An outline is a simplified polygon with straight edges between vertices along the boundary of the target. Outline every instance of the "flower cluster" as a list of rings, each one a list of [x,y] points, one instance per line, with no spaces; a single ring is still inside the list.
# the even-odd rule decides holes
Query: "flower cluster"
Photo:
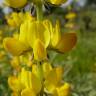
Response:
[[[29,19],[35,19],[33,18],[32,18],[31,14],[29,12],[21,13],[23,12],[16,13],[18,12],[12,12],[11,14],[6,16],[6,20],[8,25],[11,27],[15,28],[20,26],[24,21],[24,20]]]
[[[68,96],[70,93],[70,86],[69,84],[65,82],[66,83],[62,82],[62,79],[63,71],[62,67],[60,67],[52,68],[51,64],[47,63],[49,62],[44,62],[46,63],[43,63],[41,67],[42,67],[42,72],[43,74],[41,79],[40,74],[38,70],[38,66],[35,64],[32,65],[32,71],[29,71],[24,68],[22,68],[22,69],[18,76],[10,76],[8,79],[8,83],[10,87],[13,91],[12,96],[27,96],[27,93],[30,96],[38,96],[38,94],[43,94],[39,96],[44,96],[44,95],[48,96],[46,94],[54,96]],[[43,77],[43,81],[42,79]]]
[[[11,0],[5,0],[7,5],[12,7],[15,8],[20,8],[24,6],[27,2],[33,2],[36,7],[36,9],[37,15],[36,13],[37,18],[33,18],[30,14],[31,13],[12,13],[11,16],[7,17],[7,21],[9,25],[16,26],[17,26],[21,29],[20,30],[17,37],[7,37],[3,40],[4,48],[14,56],[12,61],[11,62],[12,66],[18,70],[20,70],[12,76],[9,76],[8,81],[9,86],[12,90],[13,91],[12,96],[28,96],[26,95],[33,96],[68,96],[70,92],[70,84],[67,83],[63,81],[62,76],[63,78],[63,68],[59,66],[53,68],[48,57],[48,51],[52,50],[60,53],[64,53],[69,51],[75,46],[77,39],[76,34],[75,32],[67,33],[61,32],[60,24],[58,20],[56,20],[56,24],[54,24],[48,19],[44,19],[43,16],[42,4],[45,2],[49,2],[56,5],[59,5],[65,2],[65,0],[47,0],[49,1],[43,0],[29,0],[31,1],[23,0],[18,0],[14,2]]]

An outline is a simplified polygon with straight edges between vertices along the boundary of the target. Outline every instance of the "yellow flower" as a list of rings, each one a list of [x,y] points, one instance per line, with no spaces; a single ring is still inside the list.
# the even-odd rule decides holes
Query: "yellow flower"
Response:
[[[60,85],[58,84],[60,84],[62,79],[63,71],[61,67],[56,67],[58,68],[53,68],[46,77],[45,80],[44,85],[45,83],[45,88],[49,93],[53,92],[56,87]]]
[[[4,41],[4,45],[5,49],[14,55],[20,55],[26,52],[26,51],[30,51],[30,49],[33,49],[33,51],[35,59],[37,59],[37,58],[41,60],[42,59],[46,58],[46,53],[47,55],[46,50],[47,48],[53,50],[58,51],[56,52],[60,52],[62,53],[70,51],[74,46],[75,45],[77,40],[76,33],[61,33],[60,31],[60,27],[58,21],[56,23],[55,27],[52,25],[50,21],[46,20],[42,21],[26,20],[22,25],[21,23],[20,30],[19,40],[11,37],[9,38],[5,38]],[[38,50],[37,48],[38,46]]]
[[[23,88],[21,83],[18,78],[19,77],[14,76],[10,76],[8,79],[8,83],[10,88],[15,92],[17,92],[21,91],[22,87]]]
[[[43,22],[46,28],[50,33],[50,40],[51,38],[50,42],[50,46],[51,46],[55,47],[59,41],[61,37],[60,27],[59,22],[60,21],[56,21],[56,23],[55,28],[49,20],[44,20],[44,22]]]
[[[40,58],[38,59],[42,59],[46,58],[47,52],[46,54],[46,49],[50,42],[50,32],[48,31],[46,31],[46,29],[43,23],[38,21],[34,21],[32,22],[31,20],[27,20],[29,21],[25,21],[22,25],[21,23],[20,30],[19,40],[14,38],[5,38],[4,43],[3,41],[5,49],[7,50],[14,55],[20,55],[26,51],[30,50],[31,47],[33,49],[34,57],[36,57],[35,59]],[[35,48],[37,47],[40,49]],[[42,57],[37,57],[39,56],[40,56]],[[47,34],[47,38],[46,36]],[[39,54],[40,53],[42,54]]]
[[[63,72],[63,68],[61,67],[52,68],[52,67],[49,63],[45,63],[41,66],[43,66],[43,72],[45,73],[42,73],[46,75],[45,77],[44,75],[45,79],[44,84],[45,88],[44,86],[45,93],[46,92],[52,95],[53,96],[69,96],[70,90],[70,84],[66,83],[63,83],[62,80]],[[47,74],[46,73],[47,71]]]
[[[74,22],[69,22],[65,24],[64,27],[67,28],[71,28],[71,29],[75,27],[75,26]]]
[[[64,84],[54,89],[53,94],[53,96],[69,96],[70,94],[70,88],[71,90],[70,85],[71,84],[65,83]]]
[[[45,48],[47,48],[50,42],[50,32],[46,30],[46,29],[42,21],[41,22],[39,21],[33,21],[35,22],[30,22],[28,28],[29,26],[28,35],[28,40],[29,44],[33,49],[34,44],[37,39],[41,40],[41,42],[43,42]]]
[[[6,18],[8,25],[13,26],[11,27],[16,27],[20,26],[20,25],[22,21],[22,19],[19,15],[19,13],[13,12],[8,16],[6,16]]]
[[[72,12],[68,13],[65,17],[67,19],[72,19],[76,18],[77,15],[75,14],[77,13]]]
[[[26,96],[28,94],[30,96],[37,96],[37,95],[40,91],[42,86],[41,83],[41,82],[37,76],[33,73],[30,71],[28,71],[23,68],[22,67],[21,73],[17,76],[19,77],[13,76],[9,77],[8,80],[9,87],[11,88],[13,92],[13,96],[15,96],[17,94],[21,94],[21,96]]]
[[[10,15],[6,16],[6,19],[9,26],[14,27],[19,27],[23,21],[24,22],[26,20],[33,20],[34,19],[29,12],[24,12],[26,13],[21,12],[17,13],[18,12],[12,12]]]
[[[49,46],[49,49],[52,49],[58,52],[64,53],[70,51],[75,45],[77,41],[77,37],[75,32],[67,33],[61,33],[60,30],[61,32],[59,22],[57,21],[55,26],[55,28],[49,20],[45,20],[44,23],[46,27],[46,28],[50,33],[51,37],[50,35],[51,38]]]
[[[25,89],[29,88],[27,89],[32,89],[32,91],[36,94],[38,94],[40,92],[41,88],[42,87],[41,82],[37,76],[33,73],[29,71],[27,71],[24,69],[22,69],[21,74],[21,81],[22,83],[25,87]]]
[[[10,0],[5,0],[5,4],[8,6],[15,8],[19,8],[24,6],[27,2],[27,0],[14,0],[16,1]]]
[[[59,5],[66,2],[66,0],[49,0],[50,3],[57,5]]]
[[[71,90],[70,85],[71,84],[65,83],[63,85],[57,88],[57,90],[58,96],[69,96],[70,92],[70,88]]]
[[[24,68],[23,67],[20,73],[19,73],[17,77],[16,76],[12,76],[8,78],[8,82],[9,86],[12,90],[13,92],[13,96],[19,96],[16,94],[21,94],[21,96],[26,96],[28,94],[30,96],[37,96],[37,95],[41,93],[39,92],[45,92],[52,95],[53,96],[68,96],[70,92],[70,84],[66,83],[63,83],[62,80],[63,72],[63,68],[61,67],[52,68],[52,66],[47,62],[43,63],[41,66],[43,69],[43,74],[41,74],[45,76],[42,76],[43,78],[44,79],[40,79],[38,72],[38,65],[33,64],[32,67],[32,71],[29,71]],[[42,89],[43,88],[45,89]]]

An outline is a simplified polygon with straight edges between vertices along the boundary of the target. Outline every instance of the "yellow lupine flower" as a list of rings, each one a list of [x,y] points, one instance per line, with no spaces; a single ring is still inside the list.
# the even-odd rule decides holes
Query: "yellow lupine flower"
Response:
[[[64,27],[68,28],[72,28],[71,29],[75,27],[75,24],[73,22],[69,22],[65,24]]]
[[[25,86],[25,90],[26,88],[31,89],[32,89],[32,92],[33,90],[35,94],[38,94],[40,92],[42,85],[41,87],[41,82],[37,76],[31,72],[29,71],[24,70],[26,69],[22,69],[21,74],[21,78],[20,76],[22,84]]]
[[[15,1],[11,0],[5,0],[5,4],[8,6],[15,8],[19,8],[24,6],[27,2],[27,0],[13,0]]]
[[[27,93],[29,96],[37,96],[37,95],[40,91],[42,86],[41,83],[40,79],[34,74],[30,71],[28,71],[23,68],[22,67],[21,73],[17,76],[19,77],[13,76],[9,77],[8,80],[9,87],[11,88],[14,94],[17,93],[17,94],[21,94],[21,96],[26,96]]]
[[[51,25],[53,24],[48,20],[45,20],[44,23],[46,27],[46,28],[50,33],[51,37],[50,35],[51,38],[49,46],[49,49],[57,50],[57,52],[61,52],[62,53],[70,51],[75,45],[77,40],[77,38],[76,33],[72,32],[73,33],[61,33],[60,30],[61,32],[59,23],[57,20],[55,27]]]
[[[28,25],[27,21],[25,22],[22,24],[21,23],[20,30],[19,40],[11,37],[5,38],[3,41],[5,49],[9,51],[11,53],[13,54],[11,55],[20,55],[24,52],[31,49],[30,48],[30,47],[28,43],[27,36],[27,32],[28,30],[27,31],[28,27],[27,23]]]
[[[22,20],[19,16],[18,13],[14,12],[13,12],[8,16],[6,16],[6,18],[8,25],[12,26],[13,27],[17,27],[21,24]]]
[[[8,79],[8,83],[10,88],[15,92],[17,92],[21,91],[22,87],[22,85],[19,80],[18,77],[14,76],[10,76]]]
[[[69,96],[70,94],[70,88],[71,90],[70,85],[71,84],[65,83],[63,85],[57,88],[56,88],[58,95],[59,96]]]
[[[62,80],[63,72],[63,68],[61,67],[55,67],[57,68],[53,68],[49,71],[51,72],[48,72],[48,75],[47,73],[45,79],[44,83],[45,87],[45,91],[52,95],[53,96],[69,96],[70,92],[70,84],[66,83],[63,83]],[[50,67],[52,66],[50,65],[49,65],[46,63],[45,62],[43,66],[47,66],[46,65]],[[44,70],[48,70],[44,68],[43,70]],[[45,72],[47,71],[43,71]]]
[[[31,20],[26,20],[23,24],[22,23],[20,28],[20,35],[19,35],[19,40],[13,38],[5,38],[5,40],[4,40],[4,45],[6,50],[8,50],[9,52],[12,53],[13,55],[21,55],[23,53],[27,51],[30,50],[30,48],[35,49],[33,51],[37,52],[35,47],[33,46],[36,45],[37,46],[38,45],[41,51],[41,48],[43,48],[44,50],[42,52],[44,52],[44,54],[42,53],[42,54],[39,54],[41,55],[44,56],[44,54],[47,53],[45,52],[45,48],[49,48],[49,49],[57,50],[58,52],[61,52],[64,53],[64,52],[67,52],[70,51],[74,46],[76,44],[76,41],[77,41],[76,33],[60,33],[60,27],[59,27],[59,23],[57,21],[56,26],[54,27],[52,26],[52,24],[50,23],[50,21],[48,21],[48,20],[46,21],[45,19],[44,22],[41,21],[35,21],[33,20],[32,22]],[[35,44],[39,40],[40,42],[38,44]],[[36,56],[37,53],[36,52],[35,57],[38,58]],[[38,44],[40,44],[40,46]],[[42,47],[40,47],[42,45]],[[41,42],[41,43],[40,43]],[[34,52],[33,52],[34,53]],[[39,55],[38,56],[39,56]],[[41,58],[41,57],[40,58]]]
[[[20,31],[19,40],[18,40],[14,38],[5,38],[4,43],[5,49],[7,50],[14,55],[19,55],[28,50],[31,48],[35,47],[34,46],[34,45],[38,46],[36,45],[38,44],[34,44],[38,41],[38,38],[41,42],[42,43],[37,43],[42,45],[43,47],[43,44],[45,49],[49,44],[50,42],[50,34],[48,30],[47,32],[43,24],[43,23],[36,21],[31,22],[30,20],[26,21],[25,21],[22,25],[21,23]],[[46,36],[47,33],[47,38]]]
[[[17,13],[18,12],[12,12],[10,15],[6,16],[6,19],[9,26],[14,27],[19,27],[23,21],[24,22],[26,20],[34,20],[36,18],[33,18],[29,12],[24,12],[26,13],[21,12]]]
[[[49,0],[49,2],[53,4],[58,5],[62,4],[66,2],[66,0]]]
[[[33,42],[37,39],[39,39],[44,43],[44,47],[47,48],[50,42],[50,32],[48,31],[46,31],[46,29],[42,21],[41,22],[39,21],[35,21],[27,23],[29,24],[28,28],[29,27],[28,33],[29,31],[28,36],[28,41],[30,46],[33,47],[35,42]]]
[[[36,75],[38,75],[36,71],[38,71],[37,66],[36,64],[34,68],[34,66],[32,66],[32,70],[35,70],[31,72],[32,71],[27,71],[26,69],[22,68],[22,70],[18,77],[14,76],[13,77],[9,77],[8,81],[9,83],[10,88],[12,89],[14,94],[13,96],[15,96],[17,94],[21,94],[21,96],[26,96],[28,94],[30,96],[37,96],[37,94],[40,94],[42,86],[44,87],[44,91],[47,92],[53,96],[68,96],[70,92],[70,85],[67,83],[63,83],[62,81],[63,69],[60,67],[52,68],[50,64],[49,66],[47,62],[42,65],[44,74],[45,74],[46,74],[46,76],[42,77],[44,78],[44,84],[43,86],[38,76]],[[47,75],[46,73],[47,69],[48,71]]]
[[[76,18],[77,14],[75,12],[71,12],[69,13],[64,17],[67,19],[72,19]]]
[[[7,19],[8,26],[9,25],[13,27],[16,27],[17,26],[15,22],[11,19],[9,19],[11,18]]]
[[[55,89],[58,85],[59,87],[60,82],[61,84],[62,77],[63,73],[62,75],[63,69],[60,67],[56,67],[58,68],[53,68],[46,77],[45,80],[44,85],[45,83],[45,90],[46,90],[50,93],[52,93]],[[58,72],[58,70],[59,70],[59,71]]]
[[[56,23],[55,28],[49,20],[44,20],[43,22],[46,28],[46,30],[50,32],[50,45],[48,46],[52,46],[55,47],[58,43],[61,37],[60,27],[59,22],[60,21],[56,21]]]

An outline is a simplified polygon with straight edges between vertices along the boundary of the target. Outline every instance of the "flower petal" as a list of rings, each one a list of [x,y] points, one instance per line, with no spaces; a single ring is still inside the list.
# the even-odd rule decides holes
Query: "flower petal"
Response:
[[[8,37],[10,38],[5,38],[3,42],[4,46],[5,49],[11,53],[11,54],[17,56],[15,55],[19,55],[28,50],[29,50],[25,45],[18,40],[13,38],[12,38]]]
[[[46,31],[46,29],[42,22],[36,21],[32,22],[29,24],[28,36],[28,40],[29,44],[33,49],[34,43],[37,39],[41,40],[44,44],[44,46],[46,49],[49,44],[50,40],[50,35],[49,31]]]
[[[62,35],[61,40],[60,40],[55,49],[57,49],[57,51],[62,53],[70,51],[75,45],[77,40],[77,38],[76,33],[65,33],[63,34]]]
[[[44,77],[46,78],[49,73],[52,69],[52,67],[50,63],[46,62],[45,62],[42,64]]]
[[[8,83],[10,88],[14,91],[17,92],[21,90],[22,88],[21,84],[16,76],[10,76],[8,79]]]
[[[53,30],[52,32],[51,30],[51,35],[52,39],[51,37],[51,43],[54,48],[56,45],[57,45],[61,38],[60,26],[59,21],[56,21],[56,25],[54,29]]]
[[[29,24],[27,20],[26,22],[22,23],[20,27],[20,33],[19,38],[20,42],[24,43],[28,48],[28,45],[29,47],[27,38],[28,30],[28,24]]]
[[[13,0],[15,1],[11,0],[5,0],[5,4],[11,7],[16,8],[23,7],[27,2],[27,0]]]
[[[42,87],[41,82],[38,77],[33,74],[32,75],[32,87],[35,93],[38,94],[40,91]]]
[[[58,96],[69,96],[70,92],[70,85],[67,83],[66,83],[59,88],[57,88]]]
[[[28,88],[24,89],[21,93],[21,96],[36,96],[36,95],[33,91],[32,89]]]
[[[45,49],[44,44],[40,41],[42,40],[37,39],[39,40],[36,40],[36,41],[33,48],[34,58],[36,60],[42,61],[43,60],[47,59],[47,55],[46,48]]]
[[[68,0],[47,0],[51,3],[57,5],[59,5],[66,2]]]

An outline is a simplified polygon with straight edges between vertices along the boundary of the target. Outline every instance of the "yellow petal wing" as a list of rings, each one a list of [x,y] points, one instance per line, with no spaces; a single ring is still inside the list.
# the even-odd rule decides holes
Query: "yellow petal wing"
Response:
[[[57,51],[61,52],[62,53],[70,51],[75,45],[77,40],[77,38],[76,33],[65,33],[63,34],[62,35],[61,40],[59,42],[56,47]]]
[[[28,88],[25,89],[21,92],[21,96],[36,96],[36,95],[32,89]]]
[[[49,0],[50,3],[57,5],[59,5],[66,2],[68,0]]]
[[[27,2],[27,0],[5,0],[5,4],[11,7],[15,8],[19,8],[24,6]]]
[[[11,54],[17,56],[15,55],[19,55],[28,50],[30,49],[27,49],[25,45],[17,40],[17,39],[12,38],[8,37],[10,38],[5,38],[3,41],[4,48],[11,53]]]
[[[69,96],[70,92],[70,88],[71,90],[70,85],[71,84],[66,83],[59,88],[57,88],[58,96]]]

